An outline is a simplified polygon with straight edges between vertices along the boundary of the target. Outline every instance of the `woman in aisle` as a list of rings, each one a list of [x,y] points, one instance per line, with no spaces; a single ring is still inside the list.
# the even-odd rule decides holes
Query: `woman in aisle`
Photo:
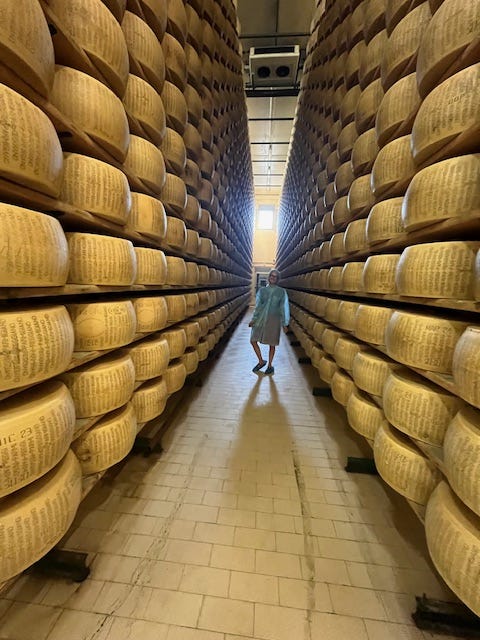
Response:
[[[287,333],[290,316],[288,297],[286,291],[278,285],[280,278],[279,270],[273,269],[268,276],[268,285],[259,289],[256,298],[256,305],[252,319],[249,325],[252,329],[250,341],[258,359],[258,364],[253,368],[253,372],[259,372],[267,363],[262,356],[258,342],[269,345],[269,356],[268,365],[265,374],[273,374],[275,369],[272,365],[276,347],[279,343],[281,328]]]

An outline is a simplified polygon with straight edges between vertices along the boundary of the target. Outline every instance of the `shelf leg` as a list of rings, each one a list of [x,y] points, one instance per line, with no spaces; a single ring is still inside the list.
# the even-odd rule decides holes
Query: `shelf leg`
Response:
[[[418,629],[428,630],[435,633],[464,638],[480,638],[480,618],[464,605],[460,603],[445,602],[427,598],[425,594],[422,597],[416,596],[417,610],[411,615]]]
[[[299,357],[298,359],[298,363],[301,364],[311,364],[311,359],[308,357]]]
[[[332,395],[331,388],[327,386],[323,387],[313,387],[312,394],[313,396],[318,397],[332,397]]]
[[[75,582],[82,582],[90,575],[90,569],[86,564],[87,554],[85,553],[59,549],[54,548],[41,559],[33,565],[32,571],[44,574],[49,576],[69,579]]]
[[[352,473],[358,473],[372,475],[379,475],[373,458],[366,458],[348,457],[346,466],[344,467],[345,471]]]
[[[290,342],[290,345],[295,347],[300,346],[300,341],[296,340]]]

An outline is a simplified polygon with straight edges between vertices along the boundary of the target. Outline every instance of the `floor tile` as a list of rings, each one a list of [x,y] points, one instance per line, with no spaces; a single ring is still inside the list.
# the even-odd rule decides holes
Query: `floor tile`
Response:
[[[233,599],[270,604],[279,604],[278,585],[278,579],[275,577],[249,573],[232,571],[231,575],[229,596]]]
[[[227,570],[209,567],[203,567],[191,565],[185,566],[179,587],[180,591],[223,597],[228,597],[230,578],[230,572]]]
[[[259,604],[255,604],[255,637],[267,640],[288,640],[305,637],[305,628],[307,619],[306,612],[302,610]]]
[[[207,596],[204,601],[198,625],[199,628],[220,632],[248,636],[253,633],[254,617],[254,605],[250,603],[229,599],[221,599]]]
[[[7,610],[5,614],[0,621],[0,631],[2,640],[46,640],[46,639],[62,613],[61,609],[35,604],[29,604],[14,602]]]

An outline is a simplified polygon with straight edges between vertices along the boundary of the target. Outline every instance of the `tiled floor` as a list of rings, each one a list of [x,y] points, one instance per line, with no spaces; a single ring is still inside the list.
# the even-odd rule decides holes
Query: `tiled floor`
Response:
[[[91,576],[83,585],[23,576],[0,604],[0,640],[239,640],[249,638],[268,640],[424,640],[436,637],[415,629],[410,618],[416,593],[448,599],[449,594],[430,569],[421,526],[402,499],[389,490],[378,478],[347,474],[343,469],[347,455],[361,455],[369,450],[346,425],[345,413],[332,400],[312,397],[313,368],[297,364],[297,356],[285,338],[279,350],[274,377],[251,374],[255,359],[249,346],[247,322],[245,318],[202,388],[195,391],[165,440],[165,453],[147,458],[133,457],[92,492],[83,505],[66,546],[91,553]]]

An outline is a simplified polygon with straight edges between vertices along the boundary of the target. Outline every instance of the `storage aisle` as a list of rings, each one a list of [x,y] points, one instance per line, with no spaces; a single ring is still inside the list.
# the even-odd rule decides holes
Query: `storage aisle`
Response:
[[[82,585],[30,576],[22,578],[0,603],[0,639],[5,640],[234,640],[249,638],[276,640],[419,640],[437,637],[417,630],[410,619],[416,593],[447,599],[451,597],[430,570],[422,527],[404,501],[377,478],[347,474],[343,469],[347,455],[362,455],[362,443],[347,425],[344,411],[332,400],[312,397],[309,367],[302,367],[285,337],[277,354],[275,376],[255,375],[250,371],[256,361],[249,345],[248,318],[244,319],[203,386],[195,392],[164,442],[166,452],[147,458],[132,456],[119,471],[112,471],[83,503],[66,547],[91,553],[91,576]]]

